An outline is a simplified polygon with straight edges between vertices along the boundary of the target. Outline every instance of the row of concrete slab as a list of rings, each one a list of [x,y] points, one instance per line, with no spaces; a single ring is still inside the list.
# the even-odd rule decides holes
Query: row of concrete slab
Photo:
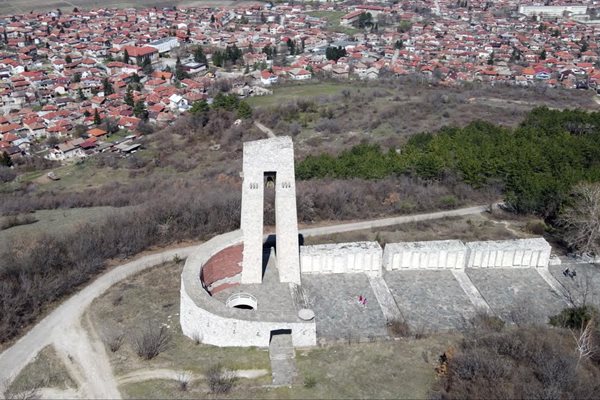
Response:
[[[382,273],[383,269],[390,271],[408,269],[451,269],[474,268],[536,268],[549,266],[551,247],[545,239],[541,238],[515,239],[515,240],[464,242],[457,240],[391,243],[386,245],[384,250],[377,242],[359,242],[305,246],[300,247],[300,265],[302,274],[350,273],[363,272],[377,275]]]

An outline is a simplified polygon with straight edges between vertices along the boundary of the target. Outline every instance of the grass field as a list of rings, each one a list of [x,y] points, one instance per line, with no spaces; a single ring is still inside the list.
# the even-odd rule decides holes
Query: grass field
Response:
[[[525,228],[528,218],[523,218],[506,221],[497,220],[487,214],[476,214],[471,216],[444,218],[436,220],[416,222],[383,228],[357,231],[306,238],[305,244],[338,243],[356,241],[377,241],[382,244],[406,241],[451,240],[451,239],[467,241],[492,240],[504,240],[531,237]]]
[[[56,353],[53,347],[48,346],[41,350],[34,360],[25,367],[19,374],[12,383],[9,390],[13,395],[24,392],[31,389],[44,388],[49,387],[63,389],[76,387],[75,383],[69,374],[65,366]],[[11,396],[6,397],[11,398]]]
[[[163,368],[190,371],[201,374],[211,364],[220,362],[226,367],[232,369],[270,369],[268,354],[266,350],[251,348],[233,348],[227,349],[195,343],[183,335],[179,323],[180,277],[183,265],[170,262],[137,275],[122,282],[108,290],[103,296],[95,300],[89,309],[90,317],[101,337],[107,334],[106,329],[117,330],[126,334],[125,344],[115,354],[107,350],[110,355],[114,372],[118,376],[135,370],[151,368]],[[172,338],[168,349],[157,357],[149,361],[141,360],[136,354],[131,343],[134,334],[148,323],[167,326]]]
[[[116,353],[109,353],[113,369],[117,377],[140,370],[167,369],[190,371],[196,375],[204,373],[211,364],[220,363],[230,369],[271,369],[266,349],[248,348],[222,348],[195,343],[182,335],[179,325],[179,295],[181,264],[170,262],[139,274],[111,288],[101,297],[95,300],[88,311],[96,329],[102,337],[104,328],[111,327],[126,333],[125,343]],[[405,340],[375,343],[330,346],[311,349],[297,350],[296,359],[299,375],[292,388],[270,388],[270,375],[254,379],[239,379],[233,391],[224,397],[235,398],[425,398],[435,379],[434,369],[439,355],[458,339],[454,335],[438,335],[419,340]],[[193,381],[186,392],[180,392],[176,381],[156,379],[147,381],[121,384],[120,389],[126,398],[195,398],[208,396],[208,387],[203,379]],[[134,352],[131,343],[132,334],[149,320],[156,324],[165,323],[173,336],[169,348],[153,360],[143,361]]]
[[[265,107],[278,105],[284,102],[308,97],[311,98],[322,96],[335,95],[341,93],[342,90],[351,88],[353,86],[348,83],[313,83],[293,85],[277,86],[273,88],[273,95],[265,96],[257,96],[249,98],[246,100],[252,107]]]
[[[20,238],[26,239],[38,234],[45,234],[60,235],[72,231],[78,226],[85,223],[89,223],[93,224],[101,221],[109,215],[130,211],[133,207],[124,207],[120,208],[110,207],[91,207],[89,208],[55,209],[56,210],[39,210],[32,214],[37,222],[30,224],[15,226],[11,228],[0,231],[0,252],[11,242]]]
[[[425,399],[437,379],[434,370],[439,356],[450,347],[456,344],[458,337],[449,335],[437,335],[419,340],[414,339],[388,342],[331,346],[306,350],[296,350],[296,361],[299,375],[295,384],[290,387],[269,387],[264,377],[254,380],[240,380],[228,395],[219,395],[218,398],[285,399],[346,399],[359,398],[382,399]],[[193,381],[187,393],[179,392],[176,381],[153,380],[122,385],[120,389],[125,398],[204,398],[209,396],[206,383],[202,381]]]
[[[340,25],[340,18],[348,13],[345,11],[329,11],[321,10],[319,11],[314,11],[309,13],[309,15],[319,18],[323,18],[327,20],[327,24],[326,28],[331,31],[343,33],[350,35],[360,32],[360,30],[352,27],[348,27]]]

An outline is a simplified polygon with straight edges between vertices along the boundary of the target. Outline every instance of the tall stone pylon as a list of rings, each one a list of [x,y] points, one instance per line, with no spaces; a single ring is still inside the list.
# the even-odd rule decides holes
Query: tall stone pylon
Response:
[[[274,138],[247,142],[243,144],[243,179],[241,221],[241,227],[244,245],[241,284],[262,283],[264,186],[268,183],[275,186],[276,249],[277,265],[280,281],[300,284],[300,267],[295,182],[293,142],[290,136],[283,136]]]

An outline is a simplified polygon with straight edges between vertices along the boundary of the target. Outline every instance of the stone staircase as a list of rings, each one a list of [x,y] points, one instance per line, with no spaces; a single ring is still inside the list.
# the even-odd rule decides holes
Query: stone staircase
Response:
[[[269,347],[269,356],[271,364],[272,376],[274,386],[291,386],[297,374],[297,371],[295,361],[295,351],[292,342],[291,334],[287,333],[273,335]]]

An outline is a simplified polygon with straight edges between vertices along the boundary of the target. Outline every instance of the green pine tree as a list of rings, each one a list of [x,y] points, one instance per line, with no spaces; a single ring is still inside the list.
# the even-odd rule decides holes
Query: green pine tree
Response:
[[[98,109],[95,109],[94,114],[94,125],[100,125],[102,122],[101,118],[99,114]]]
[[[244,119],[248,119],[252,117],[252,109],[245,101],[241,101],[238,106],[237,113],[238,118]]]
[[[7,166],[5,167],[10,167],[14,164],[13,163],[11,158],[6,151],[3,151],[1,155],[0,156],[0,165]]]
[[[128,106],[134,107],[135,104],[134,101],[132,86],[128,85],[126,93],[124,100],[125,104],[130,105]]]

